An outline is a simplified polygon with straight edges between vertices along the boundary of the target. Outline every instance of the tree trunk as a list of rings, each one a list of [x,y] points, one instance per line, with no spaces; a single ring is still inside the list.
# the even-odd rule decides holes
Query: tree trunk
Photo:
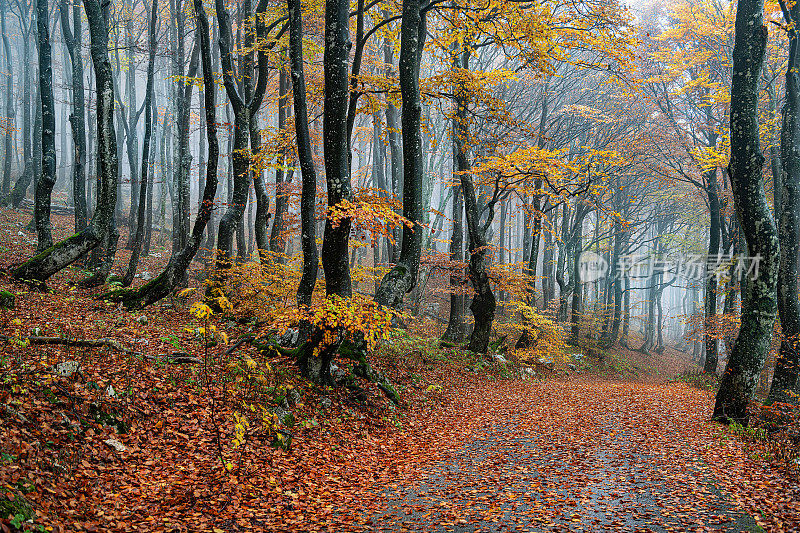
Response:
[[[116,140],[113,117],[114,105],[113,73],[108,58],[108,32],[106,20],[98,0],[84,0],[84,5],[89,25],[91,40],[91,52],[96,74],[98,150],[99,183],[97,207],[90,223],[84,230],[49,248],[12,270],[13,278],[41,283],[57,272],[70,264],[104,240],[111,230],[116,202],[117,159]]]
[[[31,73],[32,69],[27,68],[23,70],[23,108],[22,135],[24,167],[22,175],[16,181],[10,196],[10,203],[13,208],[17,209],[26,197],[27,191],[34,177],[34,169],[32,152],[31,147],[33,139],[38,138],[31,131]],[[26,66],[30,64],[30,47],[28,34],[23,32],[22,36],[23,40],[23,62]],[[38,103],[38,95],[34,101]]]
[[[278,254],[277,261],[283,262],[281,255],[285,253],[285,240],[283,236],[284,217],[288,209],[288,200],[286,178],[287,174],[285,170],[287,163],[286,153],[283,149],[280,156],[280,164],[275,173],[276,192],[275,197],[275,210],[270,237],[270,250]],[[289,104],[288,100],[289,84],[286,68],[281,66],[279,76],[278,126],[279,134],[284,134],[288,117]]]
[[[312,300],[312,296],[317,277],[319,257],[316,245],[316,188],[317,180],[309,131],[302,44],[303,34],[301,0],[287,0],[289,19],[289,56],[291,64],[294,109],[298,156],[302,182],[300,213],[301,225],[301,246],[303,254],[303,269],[297,292],[298,306],[309,306]]]
[[[72,112],[69,117],[74,145],[73,177],[73,203],[75,210],[75,231],[79,232],[86,227],[87,221],[86,176],[86,156],[87,150],[85,109],[83,61],[81,54],[82,42],[82,19],[79,4],[75,3],[72,8],[72,30],[69,21],[69,0],[63,0],[60,4],[61,25],[72,68],[72,97],[73,101]]]
[[[456,270],[453,265],[450,275],[450,309],[448,325],[443,339],[450,342],[459,343],[463,342],[466,335],[464,319],[464,273],[463,269]],[[463,212],[464,208],[460,184],[453,185],[455,191],[452,198],[452,213],[453,227],[450,248],[450,259],[453,264],[461,263],[464,257],[463,236]],[[454,156],[454,182],[457,175],[457,161]],[[453,143],[454,153],[457,145]],[[457,124],[453,123],[454,129]]]
[[[705,339],[706,357],[704,365],[704,372],[716,374],[718,363],[718,351],[717,324],[718,320],[717,313],[717,303],[718,279],[716,275],[708,275],[706,283],[705,308]],[[717,257],[720,251],[721,218],[720,203],[718,192],[716,172],[716,168],[705,173],[705,177],[710,211],[710,230],[708,259]]]
[[[347,108],[349,93],[348,72],[349,44],[349,2],[342,0],[326,0],[326,11],[324,65],[325,92],[324,101],[323,138],[329,211],[341,202],[352,200],[349,161],[349,141],[346,136]],[[351,296],[352,288],[348,257],[348,247],[351,217],[344,217],[339,220],[326,219],[323,241],[322,261],[328,295]]]
[[[780,251],[777,233],[763,189],[762,170],[764,159],[760,150],[758,112],[759,75],[764,58],[768,32],[763,22],[763,4],[761,0],[739,0],[736,14],[731,97],[733,105],[730,122],[731,142],[731,159],[728,167],[739,225],[744,231],[750,257],[760,259],[757,278],[748,282],[742,309],[740,330],[717,394],[713,417],[724,422],[736,421],[744,425],[748,422],[747,407],[758,383],[763,364],[768,353],[777,307],[776,288]]]
[[[41,252],[52,246],[52,229],[50,217],[51,196],[56,177],[55,126],[55,106],[52,87],[53,79],[51,59],[51,49],[49,31],[49,13],[47,0],[37,0],[37,22],[39,49],[39,88],[42,111],[42,132],[41,143],[42,147],[41,174],[36,176],[34,213],[38,238],[36,251]]]
[[[779,217],[780,262],[777,285],[778,308],[782,335],[780,349],[768,398],[773,401],[798,403],[796,394],[800,391],[798,379],[800,360],[797,343],[800,337],[800,301],[797,288],[798,270],[798,254],[800,250],[800,85],[798,48],[799,38],[796,27],[792,26],[789,31],[790,45],[785,87],[786,95],[782,113],[781,146],[781,160],[785,174],[780,181],[782,188]],[[782,7],[794,25],[800,20],[800,5],[793,3],[788,8],[782,3]]]
[[[138,234],[136,224],[138,223],[139,201],[144,196],[140,194],[141,183],[137,183],[136,177],[139,173],[137,157],[138,157],[138,139],[137,126],[140,113],[136,111],[137,100],[136,85],[136,71],[134,55],[133,18],[129,16],[125,22],[126,46],[128,47],[127,56],[126,91],[126,98],[128,114],[126,132],[126,146],[130,179],[130,207],[128,215],[129,240],[125,248],[133,250],[136,245],[134,239]],[[139,254],[142,248],[139,244]],[[146,164],[142,159],[141,165]]]
[[[400,140],[400,133],[398,121],[398,110],[387,94],[386,122],[388,143],[391,180],[391,195],[398,195],[401,189],[402,161],[403,156]],[[393,44],[385,39],[384,46],[384,61],[386,65],[386,78],[392,77],[393,71]],[[398,262],[400,249],[396,243],[401,240],[399,230],[395,229],[394,236],[394,244],[387,238],[387,248],[389,252],[389,262],[394,263]],[[384,12],[384,16],[389,17],[388,12]]]
[[[0,9],[0,31],[2,34],[2,42],[3,46],[7,80],[6,91],[5,112],[8,123],[8,127],[5,128],[4,145],[4,156],[2,186],[2,194],[4,197],[10,194],[11,186],[11,179],[12,147],[14,119],[15,113],[14,109],[13,88],[13,71],[12,54],[6,29],[5,9]]]
[[[152,131],[153,111],[152,103],[154,88],[154,70],[156,41],[157,0],[151,0],[151,15],[149,27],[149,54],[147,72],[146,91],[144,104],[145,114],[145,126],[141,163],[141,179],[138,189],[139,196],[137,204],[137,219],[135,227],[135,234],[133,238],[133,247],[127,271],[122,280],[122,285],[126,287],[132,283],[138,264],[143,245],[145,218],[147,205],[148,177],[148,162],[150,158],[150,144]],[[134,123],[131,128],[136,128]]]
[[[190,189],[189,185],[192,155],[189,146],[191,99],[194,83],[188,83],[177,91],[178,104],[177,109],[177,151],[175,160],[176,180],[177,212],[173,219],[174,230],[173,253],[185,249],[189,237],[190,199]],[[197,72],[199,47],[196,39],[192,52],[186,76],[191,79],[195,77]],[[181,75],[183,72],[183,66],[182,61],[179,65]]]
[[[400,259],[384,277],[375,297],[375,301],[383,306],[397,307],[401,304],[404,294],[412,290],[417,280],[421,253],[423,232],[422,227],[423,207],[422,197],[424,177],[424,157],[420,127],[422,106],[420,99],[419,76],[422,55],[426,37],[426,18],[419,0],[404,0],[401,28],[401,46],[399,64],[400,83],[402,98],[403,172],[403,214],[414,226],[403,226]]]

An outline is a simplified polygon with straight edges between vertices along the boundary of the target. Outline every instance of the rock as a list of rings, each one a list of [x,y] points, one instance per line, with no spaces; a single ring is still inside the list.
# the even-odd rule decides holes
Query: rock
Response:
[[[111,448],[118,452],[123,452],[127,451],[127,447],[125,447],[122,443],[115,439],[109,439],[102,441]]]
[[[80,364],[76,361],[65,361],[58,364],[52,369],[52,373],[57,375],[61,377],[69,378],[74,374],[79,371]]]
[[[320,399],[320,406],[324,409],[330,409],[332,405],[332,401],[328,398],[324,397]]]
[[[143,271],[140,276],[142,280],[147,281],[151,280],[152,279],[152,275],[148,272],[150,271]]]
[[[276,407],[268,411],[273,414],[275,419],[279,425],[286,427],[292,427],[295,423],[295,417],[292,411],[288,409],[281,407]]]
[[[15,294],[5,290],[0,290],[0,309],[10,310],[14,308],[15,302]]]
[[[277,338],[277,343],[282,346],[296,346],[299,339],[299,328],[289,328],[285,333]]]
[[[498,353],[493,353],[491,356],[493,361],[497,363],[503,364],[507,364],[507,359],[502,355]]]
[[[553,362],[549,361],[543,357],[540,357],[537,361],[538,364],[546,367],[551,370],[554,366]]]
[[[106,396],[113,398],[117,398],[116,393],[113,387],[114,386],[109,385],[106,389],[105,392]]]
[[[335,384],[336,383],[340,383],[346,381],[349,376],[348,372],[334,364],[331,364],[331,376]]]
[[[287,394],[287,398],[291,405],[295,405],[301,401],[302,396],[298,390],[292,387]]]
[[[535,372],[533,368],[529,367],[522,367],[522,370],[523,374],[531,376],[535,376],[536,373]]]
[[[146,315],[142,315],[138,317],[137,316],[136,321],[139,323],[145,325],[148,323],[148,319]]]

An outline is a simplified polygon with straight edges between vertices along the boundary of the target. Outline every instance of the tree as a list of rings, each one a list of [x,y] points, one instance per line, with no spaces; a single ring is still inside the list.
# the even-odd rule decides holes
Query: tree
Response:
[[[375,301],[382,305],[393,307],[399,306],[405,293],[410,292],[416,284],[422,248],[422,229],[420,225],[423,216],[422,193],[424,178],[424,164],[422,140],[420,130],[421,111],[420,90],[419,86],[420,66],[427,33],[425,5],[418,0],[404,0],[401,28],[401,46],[399,64],[400,83],[402,99],[403,171],[403,216],[414,225],[404,225],[399,260],[384,277],[375,295]]]
[[[769,396],[769,401],[790,402],[798,401],[791,394],[800,391],[798,380],[800,360],[797,342],[800,338],[800,299],[797,288],[798,268],[798,255],[800,247],[800,76],[797,72],[800,67],[797,24],[800,19],[800,6],[796,2],[787,6],[785,2],[781,2],[784,18],[788,24],[789,52],[785,78],[785,102],[782,111],[782,120],[780,150],[780,171],[784,172],[779,182],[782,189],[776,207],[779,219],[780,261],[777,284],[778,311],[780,319],[782,337]]]
[[[737,217],[746,238],[749,257],[759,259],[758,277],[748,282],[742,307],[741,326],[716,396],[713,418],[725,422],[748,423],[747,406],[755,391],[764,362],[768,352],[777,308],[776,288],[780,251],[777,231],[764,193],[762,171],[764,160],[760,147],[758,113],[758,83],[766,49],[767,29],[763,22],[763,2],[759,0],[740,0],[736,14],[731,95],[732,108],[730,120],[731,157],[728,169],[731,182]]]
[[[6,82],[6,99],[5,104],[7,124],[5,125],[4,146],[3,152],[4,156],[2,183],[0,191],[5,198],[9,194],[11,187],[11,167],[12,159],[11,154],[13,139],[14,105],[13,94],[13,68],[11,47],[10,47],[6,25],[6,11],[5,7],[0,7],[0,31],[2,34],[2,41],[7,79]]]
[[[118,173],[117,148],[113,117],[114,109],[114,95],[113,74],[108,57],[108,28],[106,18],[98,0],[84,0],[84,6],[89,24],[91,40],[91,53],[94,66],[97,97],[97,154],[99,179],[96,209],[91,221],[86,228],[74,235],[46,249],[12,270],[13,277],[17,279],[41,283],[82,256],[108,238],[112,230],[114,211],[116,203],[116,184]]]
[[[137,208],[137,218],[133,240],[133,248],[128,267],[121,284],[126,287],[132,283],[136,270],[143,245],[147,202],[149,160],[150,156],[150,145],[152,132],[153,112],[154,73],[156,45],[157,0],[151,0],[152,4],[148,34],[149,46],[149,54],[147,72],[146,91],[144,104],[145,114],[145,127],[141,163],[141,180],[139,184],[139,198]]]
[[[316,244],[316,225],[315,208],[317,177],[313,159],[308,121],[305,74],[303,60],[302,40],[303,34],[301,4],[300,0],[287,0],[289,23],[289,52],[293,91],[293,99],[298,155],[302,183],[300,213],[301,223],[300,236],[303,259],[302,275],[297,288],[297,306],[309,306],[312,300],[312,296],[317,277],[319,257]]]
[[[51,201],[51,194],[56,179],[55,122],[55,106],[52,87],[53,81],[50,38],[49,33],[49,13],[47,0],[37,0],[37,21],[39,56],[39,87],[42,110],[42,174],[36,177],[35,186],[35,194],[34,215],[38,237],[37,250],[42,251],[52,246],[52,228],[50,219]]]
[[[72,97],[73,101],[72,112],[69,117],[72,133],[74,148],[73,173],[73,202],[75,210],[75,232],[81,231],[87,224],[87,208],[85,178],[86,155],[87,149],[85,123],[86,125],[85,109],[83,59],[81,55],[82,41],[82,23],[80,7],[76,0],[72,7],[72,28],[69,21],[69,0],[62,0],[59,5],[62,32],[72,66]]]

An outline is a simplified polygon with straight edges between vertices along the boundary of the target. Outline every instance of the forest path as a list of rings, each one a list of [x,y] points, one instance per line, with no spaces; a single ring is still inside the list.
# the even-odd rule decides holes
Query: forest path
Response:
[[[685,531],[690,530],[761,531],[754,520],[713,485],[711,475],[698,448],[709,442],[696,437],[709,430],[702,392],[677,384],[648,384],[581,380],[567,383],[544,383],[511,396],[486,399],[497,406],[497,417],[486,422],[466,440],[435,463],[419,469],[402,482],[377,490],[369,508],[382,509],[358,520],[370,531],[607,531]]]

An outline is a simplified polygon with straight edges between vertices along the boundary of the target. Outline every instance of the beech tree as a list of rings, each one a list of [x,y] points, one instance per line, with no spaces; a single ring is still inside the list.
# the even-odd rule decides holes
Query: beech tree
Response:
[[[741,325],[717,394],[713,417],[724,422],[748,423],[747,406],[755,391],[770,344],[773,325],[777,311],[777,283],[780,252],[777,231],[764,193],[762,170],[764,158],[760,150],[758,111],[758,83],[766,49],[767,29],[763,21],[763,3],[759,0],[739,0],[736,16],[731,100],[734,104],[730,118],[731,156],[729,170],[737,217],[746,238],[749,257],[759,259],[758,276],[748,281],[742,308]]]
[[[108,241],[112,232],[114,211],[116,203],[116,187],[118,172],[116,137],[114,126],[114,92],[113,75],[108,56],[108,29],[106,17],[98,0],[84,0],[84,7],[89,25],[91,41],[91,54],[94,67],[97,98],[97,157],[99,178],[96,209],[88,226],[76,234],[45,249],[13,270],[12,275],[17,279],[42,283],[54,274],[75,261],[87,252],[98,246],[103,241]]]

